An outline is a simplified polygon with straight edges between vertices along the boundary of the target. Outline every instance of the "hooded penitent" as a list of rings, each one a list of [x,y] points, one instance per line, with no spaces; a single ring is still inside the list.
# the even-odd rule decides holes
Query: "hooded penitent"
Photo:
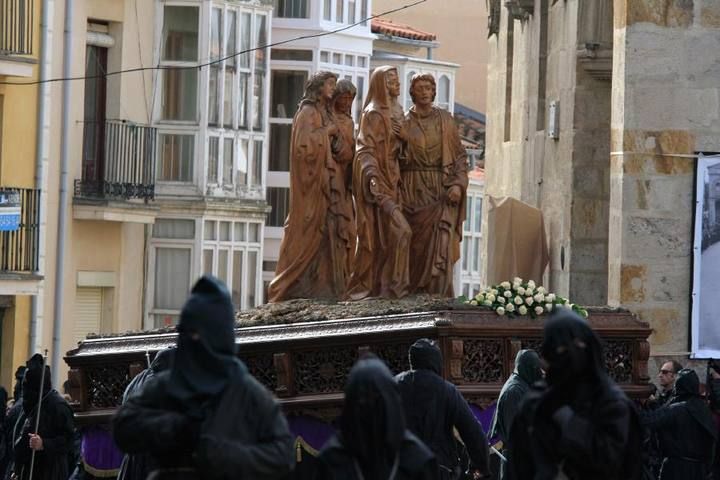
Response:
[[[356,459],[365,479],[387,479],[396,462],[405,433],[405,420],[398,387],[386,365],[378,358],[367,358],[358,361],[351,371],[345,389],[345,400],[342,414],[340,418],[340,435],[342,444]]]
[[[51,374],[49,366],[45,366],[45,376],[42,375],[44,362],[42,355],[36,353],[26,362],[26,369],[23,380],[22,386],[23,408],[27,415],[34,410],[41,396],[45,396],[52,389],[51,382]]]
[[[685,402],[687,410],[692,418],[712,437],[716,438],[718,434],[711,412],[702,398],[700,394],[700,384],[699,379],[695,371],[688,369],[683,369],[678,372],[674,388],[671,404]]]
[[[18,367],[15,372],[15,383],[13,393],[13,399],[17,402],[22,396],[22,382],[25,372],[26,368],[24,365]]]
[[[178,345],[168,387],[168,395],[192,417],[202,418],[203,403],[212,397],[219,395],[234,377],[244,374],[245,367],[236,356],[236,350],[234,332],[234,308],[228,291],[224,284],[214,277],[207,275],[198,280],[182,310],[178,327]]]
[[[167,348],[158,352],[148,368],[139,373],[138,375],[133,378],[126,388],[123,397],[123,404],[131,394],[135,394],[140,391],[145,383],[157,374],[170,369],[174,362],[176,348],[174,347]]]
[[[416,341],[409,349],[409,362],[412,369],[417,370],[429,370],[439,375],[442,375],[442,355],[438,346],[432,341],[426,338],[423,338]]]

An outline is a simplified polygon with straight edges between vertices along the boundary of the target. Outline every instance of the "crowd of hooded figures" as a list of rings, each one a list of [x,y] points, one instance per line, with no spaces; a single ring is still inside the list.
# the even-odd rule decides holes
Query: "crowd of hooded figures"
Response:
[[[560,310],[546,321],[541,351],[523,350],[517,354],[515,370],[502,389],[489,435],[485,433],[458,389],[444,379],[441,349],[430,339],[419,339],[409,349],[410,370],[394,376],[379,358],[369,355],[359,359],[347,377],[342,411],[335,424],[336,432],[320,451],[311,471],[295,472],[295,442],[276,398],[247,371],[236,350],[233,306],[229,292],[221,281],[207,275],[197,282],[181,312],[176,347],[158,352],[149,368],[135,377],[127,388],[122,403],[112,420],[112,436],[125,455],[118,480],[280,479],[408,480],[497,478],[490,461],[490,449],[502,460],[499,478],[530,480],[706,480],[718,477],[717,442],[720,371],[708,368],[707,387],[710,404],[701,395],[698,374],[669,361],[660,371],[662,391],[641,406],[629,400],[604,370],[601,342],[586,321],[568,310]],[[34,355],[18,373],[13,404],[4,415],[0,469],[3,479],[54,480],[92,478],[78,466],[77,436],[69,403],[51,386],[49,369],[40,355]]]

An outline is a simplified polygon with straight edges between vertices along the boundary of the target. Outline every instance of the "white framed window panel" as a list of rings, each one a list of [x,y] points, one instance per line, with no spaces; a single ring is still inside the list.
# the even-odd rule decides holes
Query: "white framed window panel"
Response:
[[[353,118],[356,124],[356,129],[359,125],[359,119],[369,86],[369,56],[362,54],[326,49],[322,49],[319,53],[317,70],[323,70],[330,71],[338,75],[338,80],[347,79],[351,81],[357,87],[357,95],[353,107]]]
[[[320,17],[321,21],[325,26],[330,27],[346,24],[354,24],[366,18],[370,17],[371,8],[372,8],[371,0],[318,0],[321,7],[321,13]],[[365,25],[359,27],[367,28],[368,21]]]
[[[475,295],[481,287],[481,280],[482,260],[481,256],[482,236],[481,226],[482,218],[482,204],[483,198],[482,193],[474,193],[468,192],[466,199],[467,203],[466,210],[466,219],[463,226],[463,240],[461,246],[460,273],[460,278],[462,289],[461,294],[468,296]]]

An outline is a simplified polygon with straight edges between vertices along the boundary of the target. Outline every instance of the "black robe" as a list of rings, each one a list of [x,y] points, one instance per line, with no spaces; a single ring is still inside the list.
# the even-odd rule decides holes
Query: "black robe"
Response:
[[[69,469],[69,455],[74,446],[74,434],[73,413],[69,405],[54,389],[44,396],[42,401],[38,434],[43,440],[43,450],[36,451],[32,480],[67,480],[70,474]],[[22,413],[18,421],[14,439],[14,471],[20,480],[29,480],[32,451],[29,446],[29,434],[35,430],[35,409],[30,414]]]
[[[163,372],[147,382],[140,395],[130,397],[113,419],[114,437],[120,448],[127,453],[147,452],[161,469],[189,469],[184,478],[211,479],[268,479],[281,478],[292,470],[294,464],[293,439],[277,403],[270,393],[249,374],[236,376],[216,399],[204,405],[205,419],[200,424],[182,413],[167,394],[170,372]],[[164,478],[182,478],[177,472],[166,471]]]
[[[437,465],[432,452],[410,432],[406,431],[398,454],[398,468],[394,480],[435,480],[439,478],[437,472]],[[333,436],[319,453],[317,471],[315,480],[363,480],[355,467],[353,456],[343,445],[338,436]],[[374,480],[388,480],[383,478]]]

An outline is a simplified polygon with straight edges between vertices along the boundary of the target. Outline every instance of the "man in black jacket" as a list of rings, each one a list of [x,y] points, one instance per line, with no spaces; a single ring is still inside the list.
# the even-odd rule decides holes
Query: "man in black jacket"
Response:
[[[115,442],[126,454],[148,453],[159,467],[154,474],[156,479],[282,479],[294,466],[293,439],[276,400],[247,370],[244,364],[237,358],[234,331],[234,308],[227,288],[217,279],[206,275],[197,282],[182,310],[178,327],[178,344],[172,369],[154,376],[146,383],[139,395],[131,395],[115,416],[113,421]]]
[[[460,478],[462,468],[456,446],[453,428],[457,429],[473,464],[475,478],[489,477],[488,444],[482,428],[465,400],[452,383],[445,381],[442,377],[442,355],[437,345],[429,339],[420,339],[409,348],[409,359],[411,370],[398,374],[397,379],[407,419],[408,428],[424,442],[436,455],[441,469],[441,479],[453,479]]]
[[[42,376],[44,361],[40,354],[35,354],[27,361],[27,367],[22,384],[22,412],[14,430],[14,439],[13,444],[15,460],[13,470],[17,480],[66,480],[70,474],[69,469],[68,457],[73,446],[74,430],[72,409],[64,399],[51,385],[50,367],[45,366],[45,377]],[[34,432],[39,408],[39,431]],[[32,478],[30,474],[33,452],[35,457]]]
[[[715,442],[717,438],[717,428],[709,408],[700,396],[698,375],[692,370],[684,369],[678,372],[672,399],[668,405],[652,412],[642,412],[641,417],[643,424],[657,432],[663,457],[660,472],[659,480],[706,480],[711,471],[715,450]]]

